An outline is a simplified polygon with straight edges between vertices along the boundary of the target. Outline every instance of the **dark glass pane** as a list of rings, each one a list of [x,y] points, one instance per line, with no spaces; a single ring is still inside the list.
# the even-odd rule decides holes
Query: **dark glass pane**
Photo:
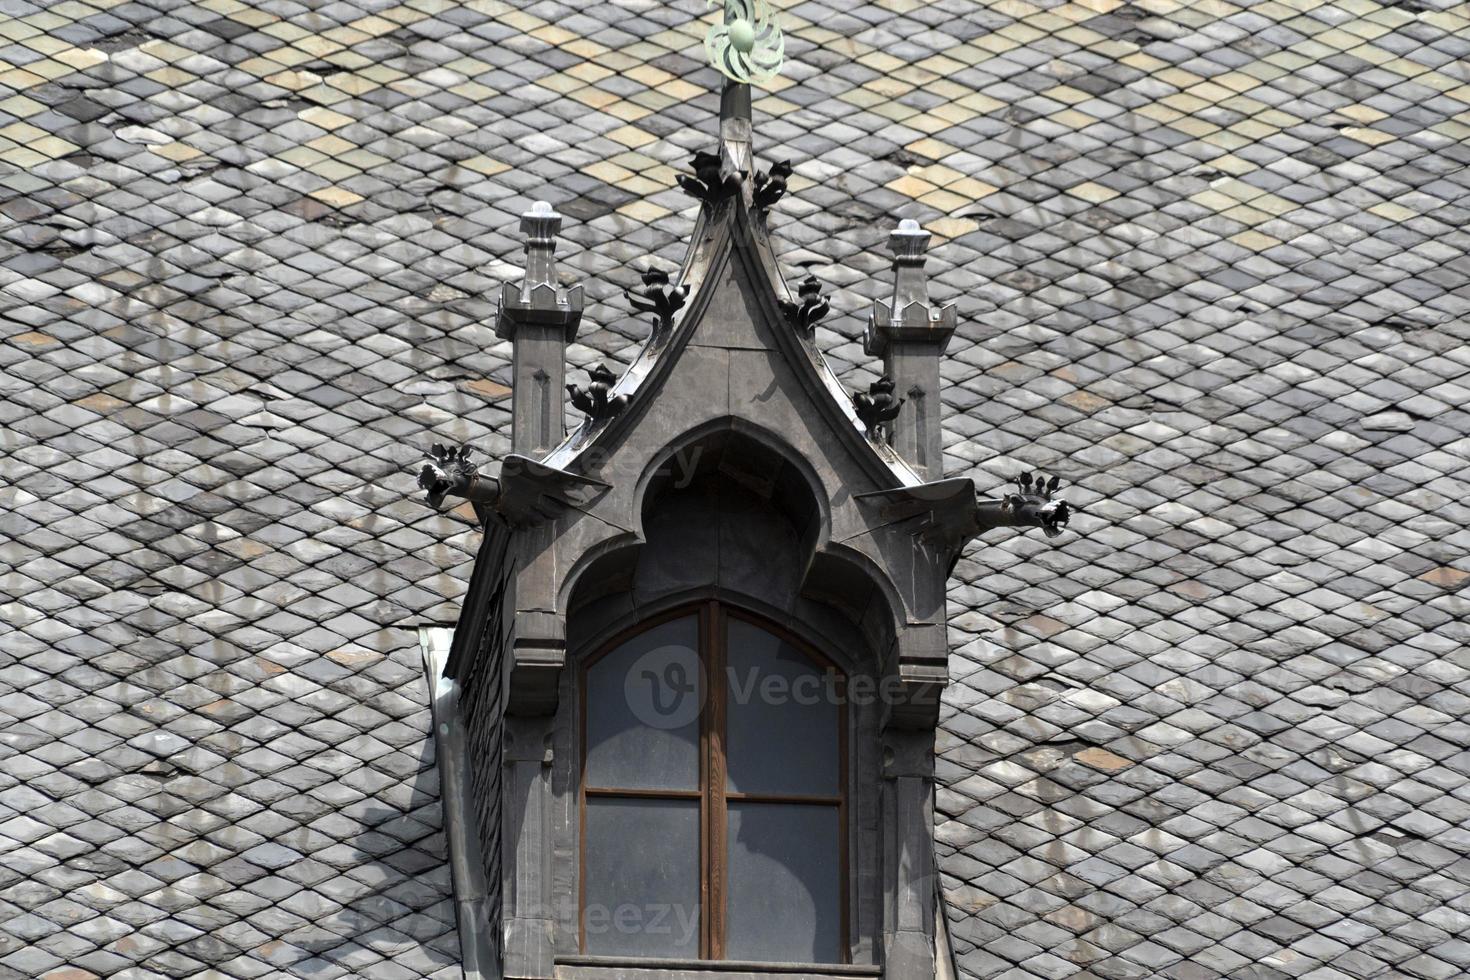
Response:
[[[657,626],[631,639],[595,662],[588,670],[586,697],[586,784],[594,787],[627,788],[699,789],[699,714],[703,688],[697,651],[698,617],[689,616]]]
[[[587,954],[697,958],[699,951],[699,805],[697,801],[589,797],[586,803],[583,927]]]
[[[731,801],[728,806],[728,883],[726,955],[729,959],[821,963],[842,961],[838,807],[740,802]]]
[[[728,621],[726,667],[728,735],[726,744],[728,787],[730,792],[835,795],[839,792],[839,739],[837,691],[826,672],[797,649],[755,625],[732,617]]]

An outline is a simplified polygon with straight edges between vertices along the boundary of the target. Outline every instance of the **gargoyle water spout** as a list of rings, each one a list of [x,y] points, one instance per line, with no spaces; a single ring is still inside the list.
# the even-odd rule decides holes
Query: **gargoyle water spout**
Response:
[[[853,393],[852,398],[857,415],[864,424],[867,437],[874,442],[887,443],[889,436],[889,425],[898,415],[905,399],[894,396],[894,382],[886,375],[871,384],[867,393]]]
[[[456,449],[435,443],[425,455],[430,462],[422,467],[418,476],[418,486],[426,491],[429,505],[437,510],[446,498],[452,496],[480,503],[491,503],[498,497],[500,490],[498,480],[478,474],[476,464],[469,459],[473,449],[466,444]]]
[[[1055,495],[1060,487],[1060,478],[1053,476],[1048,480],[1041,472],[1033,475],[1023,474],[1015,479],[1016,491],[1004,495],[998,500],[977,500],[975,515],[978,534],[993,527],[1010,526],[1040,527],[1047,537],[1056,537],[1069,523],[1072,510],[1066,501],[1055,499]]]

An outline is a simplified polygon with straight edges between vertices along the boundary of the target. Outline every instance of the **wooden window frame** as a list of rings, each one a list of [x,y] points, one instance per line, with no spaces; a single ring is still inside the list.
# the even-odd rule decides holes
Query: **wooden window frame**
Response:
[[[580,662],[577,679],[578,813],[577,935],[579,952],[586,956],[586,817],[588,797],[697,800],[699,804],[700,878],[700,961],[725,961],[728,844],[726,837],[729,801],[760,803],[833,806],[837,809],[839,874],[839,964],[851,963],[849,908],[850,898],[848,838],[848,717],[845,690],[847,674],[834,660],[803,639],[770,619],[713,599],[679,606],[642,621],[614,635]],[[699,785],[697,790],[625,789],[586,785],[588,670],[602,658],[645,631],[692,614],[697,614],[698,659],[706,679],[705,702],[701,707],[699,733]],[[833,672],[839,694],[837,708],[838,770],[836,795],[728,792],[725,742],[728,733],[726,651],[729,620],[734,617],[767,632],[801,653],[816,669]]]

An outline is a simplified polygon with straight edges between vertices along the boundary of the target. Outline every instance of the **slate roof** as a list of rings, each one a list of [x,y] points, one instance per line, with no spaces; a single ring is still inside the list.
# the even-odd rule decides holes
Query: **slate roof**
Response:
[[[936,232],[933,294],[959,304],[961,326],[946,366],[949,470],[994,489],[1025,466],[1062,474],[1082,512],[1064,538],[996,532],[961,560],[953,588],[954,682],[942,723],[937,835],[958,965],[966,978],[1454,977],[1470,972],[1470,532],[1470,324],[1470,19],[1450,0],[878,2],[785,4],[789,68],[756,106],[759,155],[794,160],[797,177],[772,222],[789,271],[812,270],[838,291],[819,338],[850,387],[873,380],[858,340],[868,302],[886,289],[885,231],[909,216]],[[489,327],[490,294],[516,271],[515,216],[537,197],[568,215],[562,267],[582,277],[590,302],[574,361],[627,360],[644,331],[620,299],[645,261],[675,262],[694,213],[672,180],[690,150],[712,144],[715,78],[701,63],[702,3],[336,2],[0,2],[0,977],[454,977],[453,913],[414,624],[453,621],[479,537],[463,512],[435,516],[415,498],[410,464],[430,440],[469,441],[493,457],[508,448],[506,354]]]

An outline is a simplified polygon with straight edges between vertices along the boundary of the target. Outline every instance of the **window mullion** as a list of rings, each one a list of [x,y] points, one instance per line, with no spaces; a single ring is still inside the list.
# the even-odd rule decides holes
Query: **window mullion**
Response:
[[[709,945],[707,956],[712,959],[723,959],[725,955],[726,873],[726,832],[727,824],[726,801],[727,771],[725,754],[726,736],[725,644],[727,633],[724,613],[718,602],[710,602],[708,609],[708,692],[706,704],[710,736],[708,759],[707,805],[709,816],[707,839],[708,865],[708,904],[706,915],[709,925]]]

